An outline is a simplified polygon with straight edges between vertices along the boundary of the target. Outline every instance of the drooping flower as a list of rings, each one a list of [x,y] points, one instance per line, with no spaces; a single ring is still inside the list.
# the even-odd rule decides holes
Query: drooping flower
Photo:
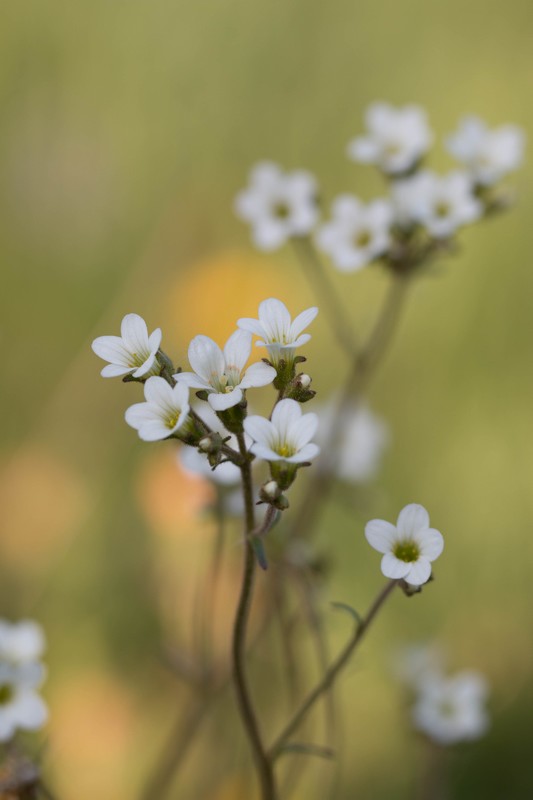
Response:
[[[488,730],[489,721],[485,706],[488,690],[486,681],[480,673],[473,671],[463,671],[449,677],[435,674],[430,678],[426,678],[421,685],[419,694],[412,713],[415,727],[440,744],[449,745],[462,741],[478,739]]]
[[[239,328],[261,337],[256,344],[267,348],[271,362],[277,367],[281,358],[288,362],[293,360],[296,348],[308,342],[311,338],[310,334],[302,333],[314,319],[318,312],[318,308],[312,307],[300,313],[293,321],[284,303],[273,298],[260,302],[258,315],[260,319],[244,318],[239,319],[237,323]]]
[[[438,239],[443,239],[451,236],[462,226],[475,221],[482,213],[482,205],[473,193],[473,185],[467,173],[456,171],[440,176],[430,171],[426,171],[412,179],[405,180],[397,187],[393,187],[393,202],[397,210],[398,221],[403,225],[410,219],[424,227],[430,235]]]
[[[258,362],[245,369],[251,351],[252,335],[244,330],[237,330],[230,337],[222,350],[211,338],[201,335],[196,336],[189,345],[188,354],[189,361],[194,371],[178,373],[175,377],[178,382],[191,388],[203,390],[208,393],[208,402],[215,411],[221,411],[231,408],[243,400],[243,391],[249,388],[266,386],[272,382],[276,376],[276,370],[263,362]]]
[[[416,105],[409,105],[399,108],[380,102],[370,105],[364,117],[369,134],[353,139],[348,146],[348,156],[355,161],[374,164],[381,168],[386,174],[395,175],[404,173],[411,169],[426,153],[433,141],[433,135],[429,128],[425,111]]]
[[[140,438],[145,441],[156,441],[165,439],[176,433],[185,423],[189,414],[189,392],[187,386],[179,383],[172,387],[162,377],[152,376],[146,382],[144,386],[144,393],[146,402],[134,404],[126,410],[125,417],[127,424],[137,430]]]
[[[373,260],[386,252],[390,243],[389,231],[392,219],[391,204],[385,200],[377,200],[366,205],[362,203],[354,196],[342,195],[335,200],[332,206],[332,219],[320,228],[316,238],[319,247],[331,257],[336,267],[343,272],[352,272],[360,269]]]
[[[271,462],[286,462],[290,464],[297,464],[309,461],[318,455],[320,448],[311,441],[316,431],[318,424],[318,416],[313,413],[302,414],[301,406],[293,399],[283,399],[275,407],[270,420],[258,415],[249,416],[244,421],[244,429],[254,442],[250,448],[251,452],[258,458]]]
[[[365,528],[365,535],[370,545],[383,555],[381,566],[382,571],[385,576],[392,579],[403,579],[410,585],[419,586],[427,582],[431,575],[431,563],[442,553],[444,541],[440,532],[430,527],[429,515],[425,508],[418,504],[409,504],[399,514],[396,526],[386,521],[377,519],[369,521]]]
[[[149,336],[146,323],[143,318],[136,314],[130,313],[123,318],[121,326],[121,336],[102,336],[95,339],[92,344],[92,348],[96,355],[110,363],[101,370],[102,377],[118,377],[130,374],[135,378],[139,378],[159,374],[160,368],[156,357],[161,341],[162,334],[159,328],[155,330]]]
[[[292,236],[300,236],[309,233],[317,222],[318,212],[316,200],[317,188],[315,178],[306,171],[297,171],[284,173],[276,163],[262,162],[255,166],[250,175],[250,183],[248,188],[239,193],[235,201],[236,215],[252,225],[252,235],[255,245],[262,250],[269,251],[279,248]]]
[[[517,126],[511,125],[505,125],[491,130],[481,118],[472,115],[463,118],[460,122],[457,131],[446,139],[446,145],[448,150],[469,172],[475,184],[485,186],[491,185],[498,181],[507,174],[517,169],[523,161],[525,145],[525,135],[523,130]]]

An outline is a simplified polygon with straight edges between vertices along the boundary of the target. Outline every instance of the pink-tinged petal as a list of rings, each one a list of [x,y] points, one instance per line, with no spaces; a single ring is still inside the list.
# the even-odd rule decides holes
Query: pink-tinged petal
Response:
[[[441,555],[444,547],[444,540],[442,535],[438,530],[429,528],[429,529],[421,531],[414,537],[419,546],[421,555],[431,561],[433,561]]]
[[[393,579],[398,579],[405,578],[412,568],[412,564],[401,561],[395,557],[392,553],[386,553],[383,557],[381,563],[381,569],[384,576]]]
[[[115,377],[119,377],[127,374],[132,372],[134,368],[120,366],[113,364],[109,364],[104,367],[101,371],[101,376],[107,378]]]
[[[308,327],[318,314],[318,307],[312,307],[302,312],[295,318],[290,327],[290,339],[296,339],[303,330]]]
[[[152,376],[146,382],[144,388],[144,393],[146,401],[155,405],[163,409],[174,407],[174,403],[172,389],[165,379],[157,376]]]
[[[156,356],[155,352],[149,356],[143,364],[132,373],[133,377],[137,378],[141,377],[150,371],[156,361]]]
[[[125,316],[122,321],[121,328],[121,334],[126,346],[133,352],[138,353],[149,349],[148,338],[148,332],[146,324],[143,318],[136,314],[131,313]]]
[[[302,447],[300,451],[293,456],[283,459],[290,463],[302,463],[312,461],[315,457],[319,455],[320,451],[320,447],[313,443],[309,443]]]
[[[225,364],[224,356],[219,346],[209,337],[202,335],[197,335],[191,342],[188,349],[188,358],[194,372],[206,381],[210,383],[212,378],[221,376],[224,372]]]
[[[212,392],[208,397],[209,405],[216,411],[223,411],[236,405],[241,402],[243,395],[241,389],[235,388],[232,392],[222,393]]]
[[[308,413],[302,415],[292,426],[289,435],[290,442],[295,448],[299,450],[309,443],[315,434],[318,426],[318,416],[314,413]]]
[[[417,561],[407,565],[411,568],[405,578],[410,585],[419,586],[427,582],[431,574],[431,564],[427,559],[421,556]]]
[[[243,423],[245,432],[255,441],[269,447],[273,445],[277,438],[276,431],[273,424],[267,419],[258,415],[253,415],[246,418]]]
[[[275,379],[277,373],[274,368],[262,362],[258,362],[251,365],[246,371],[239,387],[243,389],[254,387],[260,387],[268,385]]]
[[[261,302],[259,306],[259,319],[269,340],[283,342],[283,336],[289,332],[291,321],[290,315],[284,303],[273,297]]]
[[[249,332],[239,329],[232,334],[227,341],[224,347],[224,354],[226,370],[233,368],[237,370],[240,375],[250,356],[252,336]]]
[[[418,504],[409,504],[402,509],[398,517],[397,524],[397,528],[400,534],[410,537],[422,530],[428,529],[430,524],[429,514],[425,508]]]
[[[265,331],[262,325],[258,320],[250,318],[240,318],[237,322],[237,326],[242,330],[244,330],[261,337],[265,337]]]
[[[196,373],[188,372],[180,372],[173,376],[178,383],[178,384],[182,384],[194,389],[203,389],[211,392],[213,389],[211,385],[207,381],[200,377]]]
[[[92,349],[95,354],[102,359],[118,365],[129,366],[131,354],[125,346],[123,341],[120,337],[112,336],[102,336],[95,339],[92,343]]]
[[[368,522],[365,527],[365,536],[370,545],[380,553],[386,553],[390,552],[397,537],[397,532],[395,526],[385,520],[375,519]]]
[[[290,430],[293,425],[300,420],[302,413],[300,405],[295,400],[289,399],[283,399],[275,407],[272,414],[272,423],[277,431],[281,441],[286,441]]]

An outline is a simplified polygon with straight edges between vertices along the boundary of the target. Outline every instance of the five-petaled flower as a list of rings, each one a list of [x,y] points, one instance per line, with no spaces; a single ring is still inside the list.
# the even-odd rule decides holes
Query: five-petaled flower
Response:
[[[485,122],[479,118],[472,115],[462,119],[456,132],[446,139],[447,149],[469,172],[475,184],[483,186],[488,186],[493,184],[510,172],[518,168],[523,161],[525,144],[525,136],[523,130],[513,125],[506,125],[493,129],[489,129]]]
[[[301,236],[310,232],[317,221],[318,213],[316,200],[317,188],[315,179],[310,173],[301,170],[285,173],[275,163],[263,162],[254,167],[250,175],[250,184],[248,188],[239,193],[235,201],[235,210],[238,216],[252,225],[252,236],[257,247],[266,251],[273,250],[281,246],[292,236]]]
[[[293,321],[284,303],[274,298],[270,298],[260,303],[258,315],[260,319],[244,318],[239,319],[237,323],[239,328],[262,338],[256,344],[267,348],[271,362],[277,367],[281,359],[290,363],[293,359],[296,348],[308,342],[312,336],[301,332],[314,320],[318,312],[318,308],[312,307],[300,313]]]
[[[117,377],[131,374],[133,378],[145,378],[150,375],[159,374],[160,368],[156,357],[161,341],[162,334],[159,327],[149,335],[146,323],[143,318],[136,314],[130,313],[123,318],[121,326],[121,336],[102,336],[95,339],[92,344],[92,348],[96,355],[110,363],[101,370],[102,377]]]
[[[400,512],[396,526],[386,521],[377,519],[369,521],[365,528],[365,535],[370,545],[383,555],[381,566],[382,571],[385,576],[392,579],[403,579],[410,585],[419,586],[427,582],[431,575],[431,563],[442,553],[444,542],[440,532],[430,527],[429,515],[425,508],[418,504],[409,504]]]
[[[418,697],[412,712],[413,720],[416,728],[424,733],[431,739],[443,745],[449,745],[462,741],[478,739],[487,731],[489,721],[485,706],[488,692],[486,680],[480,673],[471,670],[459,672],[451,676],[444,676],[437,673],[425,679],[420,686]]]
[[[391,204],[385,200],[377,200],[365,205],[352,195],[341,195],[332,204],[332,219],[321,227],[317,234],[317,242],[320,248],[329,255],[338,269],[344,272],[352,272],[360,269],[370,262],[384,253],[388,249],[390,241],[389,231],[392,219]]]
[[[316,431],[318,423],[318,417],[315,413],[302,414],[301,406],[293,399],[283,399],[274,407],[271,420],[257,415],[248,416],[244,421],[244,428],[246,432],[254,441],[249,450],[257,457],[267,462],[286,462],[290,464],[298,464],[310,461],[318,455],[320,448],[311,441]]]
[[[398,175],[406,172],[416,165],[432,144],[433,136],[429,128],[425,111],[416,105],[410,105],[400,108],[396,108],[386,103],[379,102],[371,104],[365,113],[365,120],[369,135],[355,138],[348,146],[348,156],[355,161],[374,164],[390,175]]]
[[[125,419],[130,426],[137,430],[141,439],[145,441],[156,441],[166,439],[180,430],[187,420],[190,408],[189,403],[189,389],[182,383],[172,387],[164,378],[153,376],[146,381],[144,388],[144,393],[146,402],[134,404],[126,410]]]
[[[192,388],[206,391],[208,395],[208,402],[215,411],[223,411],[236,405],[243,400],[243,391],[249,388],[266,386],[272,382],[276,376],[276,370],[263,362],[258,362],[245,369],[251,351],[252,335],[242,330],[237,330],[230,337],[222,350],[211,338],[201,335],[194,337],[189,346],[188,357],[194,372],[180,372],[175,377],[177,381]]]

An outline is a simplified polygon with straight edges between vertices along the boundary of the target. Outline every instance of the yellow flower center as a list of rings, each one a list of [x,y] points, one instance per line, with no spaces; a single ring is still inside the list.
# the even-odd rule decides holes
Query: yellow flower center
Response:
[[[443,218],[447,217],[450,213],[450,204],[444,201],[439,201],[435,206],[435,213],[437,217]]]
[[[355,237],[354,242],[356,247],[365,247],[369,245],[371,241],[372,237],[370,232],[366,229],[361,229],[363,230],[359,231]]]
[[[295,454],[294,453],[294,448],[292,448],[287,444],[285,443],[279,446],[277,451],[280,456],[285,457],[290,457]]]
[[[409,540],[398,542],[393,549],[393,553],[396,558],[407,563],[411,563],[417,561],[420,556],[420,548],[415,542]]]
[[[273,210],[273,215],[277,218],[281,220],[287,219],[290,214],[290,209],[288,205],[281,201],[274,205]]]
[[[0,685],[0,706],[9,703],[12,698],[14,694],[13,687],[9,684]]]
[[[177,412],[167,419],[166,426],[171,430],[175,427],[178,421],[181,412]]]

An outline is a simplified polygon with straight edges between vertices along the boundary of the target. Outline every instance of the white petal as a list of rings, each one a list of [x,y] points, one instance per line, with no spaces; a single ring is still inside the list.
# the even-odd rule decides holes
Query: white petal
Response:
[[[43,653],[45,648],[45,641],[43,629],[39,624],[32,620],[24,620],[10,626],[9,637],[9,651],[8,655],[10,659],[19,662],[37,661]]]
[[[113,377],[119,377],[127,374],[133,371],[133,367],[124,366],[120,366],[113,364],[107,364],[101,371],[101,376],[106,378]]]
[[[303,446],[301,450],[294,455],[290,457],[283,459],[290,463],[301,463],[313,460],[320,452],[319,446],[313,443],[310,443]]]
[[[237,370],[240,375],[250,356],[252,336],[249,332],[241,329],[234,332],[227,341],[224,347],[225,366],[227,370],[233,367]]]
[[[277,431],[281,441],[286,441],[288,437],[290,429],[302,416],[301,408],[297,401],[290,399],[283,399],[275,407],[272,414],[272,423]]]
[[[200,377],[196,373],[188,372],[182,372],[176,374],[174,377],[178,384],[182,384],[194,389],[204,389],[209,391],[213,391],[212,386],[207,381]]]
[[[222,393],[212,392],[207,399],[211,407],[216,411],[222,411],[232,407],[240,403],[243,397],[241,389],[235,388],[232,392]]]
[[[125,413],[125,419],[126,423],[135,429],[139,430],[144,425],[149,422],[160,421],[161,417],[157,410],[148,403],[140,403],[130,406]]]
[[[290,327],[290,339],[296,339],[303,330],[308,327],[310,323],[314,320],[318,313],[318,307],[312,307],[302,312],[295,318]]]
[[[17,726],[29,730],[35,730],[43,726],[48,717],[48,711],[46,705],[39,695],[30,690],[25,690],[18,695],[12,707],[12,713],[16,721]]]
[[[308,413],[303,415],[292,424],[289,435],[290,437],[290,441],[295,448],[299,450],[309,443],[315,434],[318,426],[318,416],[314,413]]]
[[[415,538],[420,548],[421,555],[430,561],[433,561],[441,555],[444,547],[444,540],[442,535],[438,530],[429,528],[418,533]]]
[[[146,382],[144,388],[144,394],[146,400],[162,409],[166,409],[173,408],[175,404],[173,399],[172,388],[165,379],[157,376],[152,376]]]
[[[139,427],[138,434],[141,440],[149,442],[158,441],[166,439],[179,427],[179,423],[171,430],[162,420],[152,420],[144,423],[143,425]]]
[[[157,351],[160,347],[162,336],[162,332],[160,328],[156,328],[149,337],[148,341],[149,345],[151,351]]]
[[[271,251],[281,247],[289,236],[289,232],[285,221],[270,218],[266,218],[257,223],[252,230],[252,236],[254,243],[260,250]]]
[[[0,707],[0,742],[8,742],[13,736],[16,729],[16,725],[10,712],[11,708],[10,706]]]
[[[280,350],[284,350],[293,349],[299,347],[307,343],[311,338],[311,334],[301,334],[295,341],[288,345],[282,345]]]
[[[412,536],[420,530],[424,530],[429,528],[430,522],[429,515],[426,509],[422,506],[418,504],[410,504],[403,508],[398,517],[397,524],[397,528],[401,535]]]
[[[150,354],[150,355],[140,367],[135,370],[132,374],[134,377],[138,378],[143,376],[150,371],[152,367],[156,361],[156,352]]]
[[[381,569],[383,574],[386,577],[393,579],[400,579],[405,577],[410,571],[413,564],[404,562],[396,558],[392,553],[388,552],[383,557],[381,563]]]
[[[370,545],[380,553],[385,553],[390,552],[397,537],[397,532],[395,526],[385,520],[375,519],[368,522],[365,527],[365,536]]]
[[[146,323],[143,318],[136,314],[131,313],[126,315],[122,320],[121,329],[121,335],[127,347],[133,352],[139,353],[145,350],[149,349],[148,334]]]
[[[245,432],[255,441],[264,445],[271,447],[277,438],[276,431],[272,422],[261,416],[257,415],[253,415],[246,418],[243,423]]]
[[[112,336],[100,336],[92,342],[92,348],[96,355],[109,362],[123,366],[129,366],[130,354],[123,341],[120,337]]]
[[[263,362],[258,362],[253,364],[247,369],[241,382],[238,386],[243,389],[253,387],[260,387],[268,385],[275,379],[277,373],[275,369]]]
[[[265,331],[262,325],[258,320],[250,318],[242,318],[237,321],[237,326],[241,329],[249,332],[253,334],[261,337],[265,336]]]
[[[188,355],[189,361],[193,369],[200,377],[209,382],[214,376],[218,377],[223,374],[225,365],[224,356],[218,345],[209,337],[202,335],[197,335],[191,342],[188,349]]]
[[[415,562],[409,564],[410,568],[409,572],[405,577],[406,581],[411,585],[418,586],[427,582],[431,574],[431,564],[426,558],[421,557]]]
[[[260,443],[255,443],[250,447],[250,451],[259,459],[266,461],[284,461],[285,459],[281,457],[278,453],[273,450],[265,445]]]
[[[259,306],[259,319],[268,338],[274,341],[283,342],[283,336],[289,332],[291,321],[290,315],[284,303],[274,297],[261,302]]]
[[[189,389],[185,383],[179,384],[179,383],[172,388],[172,393],[173,401],[176,407],[179,408],[188,413],[190,408],[189,403]]]
[[[347,154],[350,159],[364,163],[373,163],[378,159],[379,153],[379,149],[375,141],[366,137],[357,137],[348,144]]]

